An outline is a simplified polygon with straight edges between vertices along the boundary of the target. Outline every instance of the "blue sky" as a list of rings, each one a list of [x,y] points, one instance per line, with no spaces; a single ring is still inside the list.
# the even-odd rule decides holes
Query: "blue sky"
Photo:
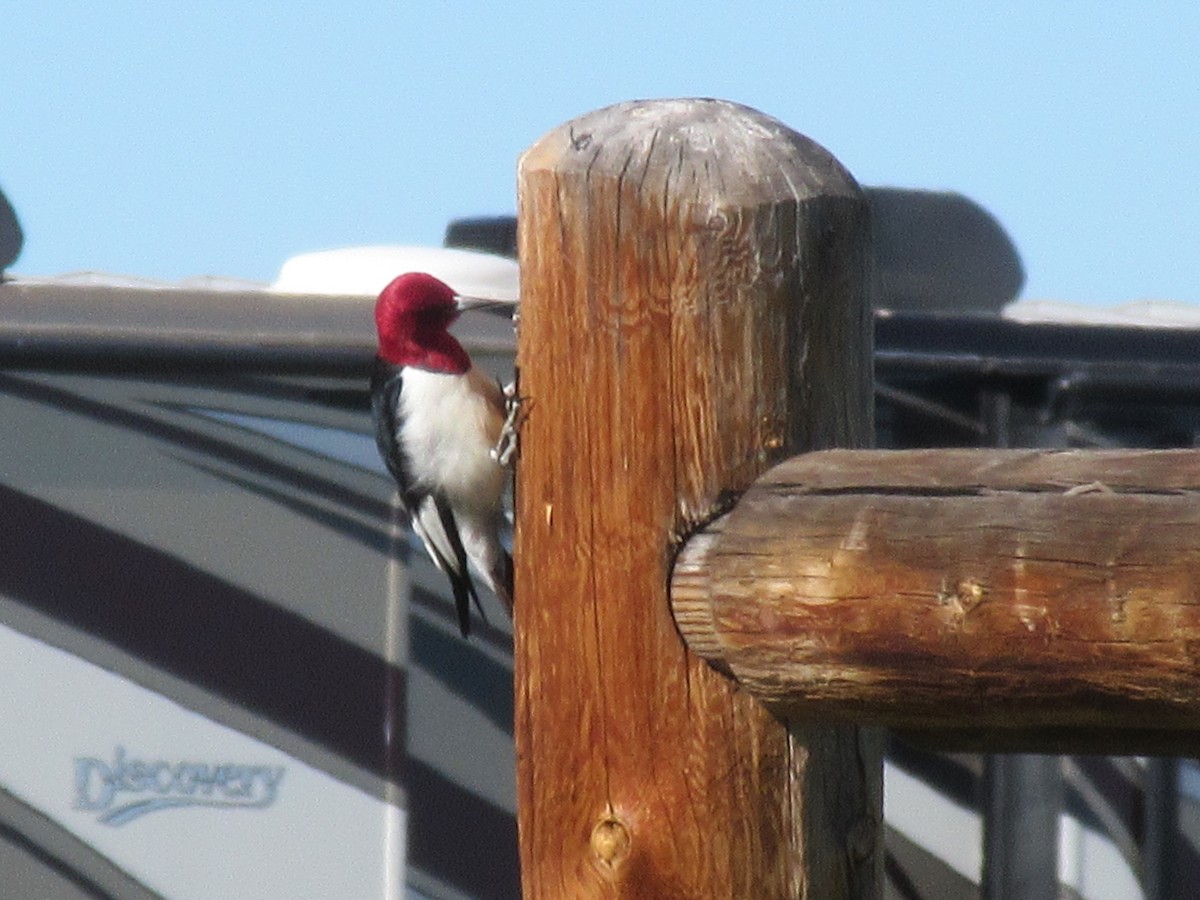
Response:
[[[1010,230],[1029,275],[1024,295],[1103,304],[1153,297],[1200,303],[1200,4],[1030,2],[987,5],[945,2],[645,2],[486,4],[210,0],[204,3],[45,1],[7,4],[0,18],[0,183],[21,217],[27,241],[15,272],[41,275],[89,268],[169,279],[211,273],[270,280],[286,256],[309,250],[374,243],[439,244],[446,221],[456,216],[512,212],[517,155],[553,126],[598,107],[633,98],[713,95],[755,106],[824,144],[865,184],[956,190],[983,204]]]

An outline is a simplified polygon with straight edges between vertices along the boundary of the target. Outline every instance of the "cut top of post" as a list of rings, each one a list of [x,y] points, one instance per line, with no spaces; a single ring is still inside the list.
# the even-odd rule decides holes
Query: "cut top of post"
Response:
[[[544,136],[521,156],[520,170],[554,167],[560,173],[575,167],[586,170],[589,178],[618,178],[649,194],[688,199],[713,204],[715,214],[722,205],[744,208],[773,203],[791,195],[798,200],[818,194],[859,198],[859,185],[829,151],[770,116],[734,102],[711,99],[677,99],[649,101],[630,101],[591,112]]]

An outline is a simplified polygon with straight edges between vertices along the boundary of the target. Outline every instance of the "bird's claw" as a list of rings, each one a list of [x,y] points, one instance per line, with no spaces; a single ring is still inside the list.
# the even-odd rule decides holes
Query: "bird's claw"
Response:
[[[510,383],[503,388],[503,392],[506,399],[506,417],[498,440],[494,448],[490,452],[491,456],[503,467],[507,467],[518,453],[519,447],[519,430],[523,417],[522,405],[524,400],[517,395],[515,383]]]

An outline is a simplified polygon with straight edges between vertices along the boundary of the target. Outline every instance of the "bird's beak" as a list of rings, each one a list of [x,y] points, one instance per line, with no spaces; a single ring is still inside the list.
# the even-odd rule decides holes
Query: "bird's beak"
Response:
[[[476,310],[496,310],[511,314],[517,305],[517,301],[494,298],[484,298],[461,295],[455,295],[455,300],[459,311]]]

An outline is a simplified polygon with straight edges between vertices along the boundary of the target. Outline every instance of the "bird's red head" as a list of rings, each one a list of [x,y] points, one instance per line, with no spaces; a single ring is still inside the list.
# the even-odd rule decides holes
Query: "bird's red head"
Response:
[[[455,374],[465,373],[470,367],[470,359],[463,347],[447,330],[460,313],[455,292],[447,284],[426,273],[408,273],[399,276],[387,285],[379,295],[375,308],[375,316],[379,345],[378,355],[392,364],[411,366]]]

